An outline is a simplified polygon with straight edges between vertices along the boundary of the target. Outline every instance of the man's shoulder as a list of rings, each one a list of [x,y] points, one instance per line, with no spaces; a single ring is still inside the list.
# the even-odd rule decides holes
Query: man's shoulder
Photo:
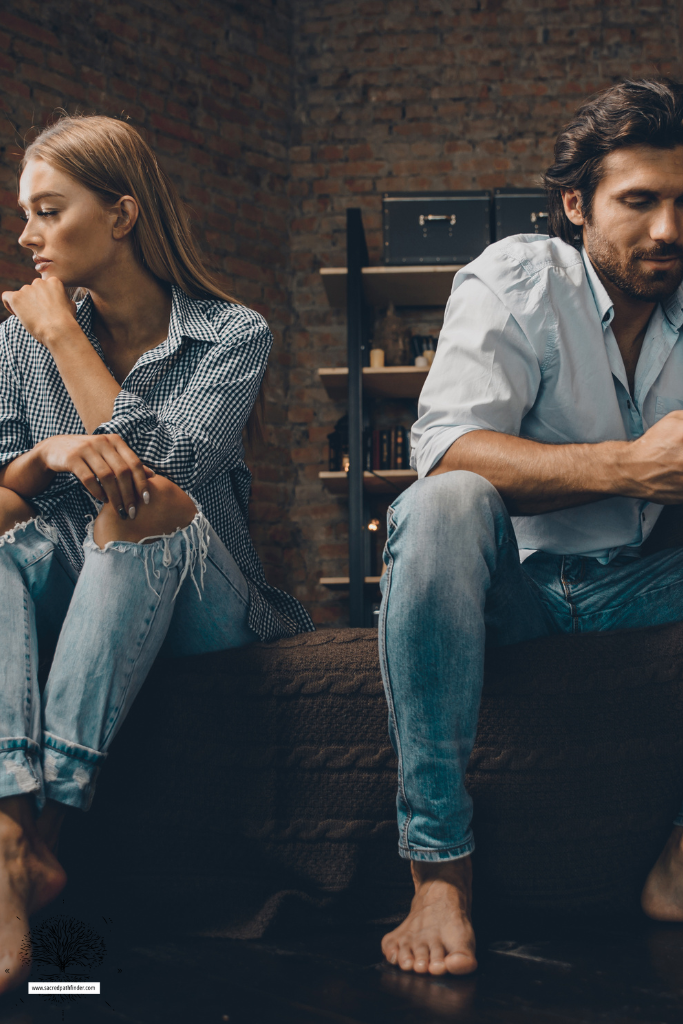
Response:
[[[583,261],[580,251],[573,246],[556,237],[537,234],[520,234],[507,237],[488,246],[480,256],[465,267],[461,273],[479,277],[489,283],[493,280],[504,280],[509,278],[518,282],[526,278],[530,283],[535,283],[539,277],[551,270],[570,272],[576,268],[583,269]]]

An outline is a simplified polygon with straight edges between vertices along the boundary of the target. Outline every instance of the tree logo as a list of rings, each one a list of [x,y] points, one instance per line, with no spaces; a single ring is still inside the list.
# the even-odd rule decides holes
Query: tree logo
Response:
[[[102,936],[84,922],[72,917],[59,915],[46,918],[26,935],[22,943],[20,957],[25,964],[31,964],[41,972],[38,976],[38,981],[61,982],[89,981],[91,970],[102,965],[106,952],[106,947]],[[48,997],[58,1002],[75,1000],[76,996],[68,994],[56,994]]]

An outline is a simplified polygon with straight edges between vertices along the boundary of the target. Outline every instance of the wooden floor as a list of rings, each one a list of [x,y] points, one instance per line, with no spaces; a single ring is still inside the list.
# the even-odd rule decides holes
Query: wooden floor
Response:
[[[107,956],[101,968],[89,977],[102,983],[101,996],[82,996],[69,1003],[53,1004],[41,996],[26,996],[26,987],[0,999],[0,1021],[21,1024],[44,1021],[101,1024],[385,1024],[597,1024],[680,1024],[683,1019],[683,928],[646,922],[579,923],[514,921],[480,928],[480,970],[467,979],[437,979],[408,976],[379,962],[379,931],[355,935],[345,927],[329,928],[298,938],[282,934],[254,943],[215,938],[193,938],[180,927],[143,925],[125,914],[100,925],[107,938]]]

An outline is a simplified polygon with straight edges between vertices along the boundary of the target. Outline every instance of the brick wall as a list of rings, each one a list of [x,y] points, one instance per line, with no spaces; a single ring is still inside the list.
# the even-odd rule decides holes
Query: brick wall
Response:
[[[267,428],[272,444],[254,461],[253,533],[273,583],[287,584],[289,551],[298,550],[298,535],[286,516],[294,492],[288,440],[284,432],[288,358],[285,339],[291,317],[287,275],[289,221],[287,187],[292,102],[291,19],[289,0],[251,0],[247,3],[225,3],[220,0],[137,0],[129,3],[112,0],[4,0],[0,28],[0,268],[4,289],[34,278],[31,261],[16,244],[22,226],[16,212],[16,164],[20,141],[32,125],[40,125],[56,108],[128,116],[145,134],[191,208],[194,225],[209,262],[227,290],[266,315],[276,336],[267,389]]]
[[[530,185],[550,162],[555,134],[583,97],[623,77],[661,72],[681,75],[679,5],[675,0],[549,0],[303,0],[295,4],[294,54],[297,90],[291,157],[293,326],[291,333],[290,405],[297,480],[293,517],[304,537],[305,581],[299,592],[321,624],[343,622],[347,607],[337,594],[315,586],[315,576],[346,574],[346,512],[344,500],[328,496],[315,478],[325,459],[325,437],[344,408],[332,405],[316,382],[315,367],[346,364],[344,319],[328,306],[318,275],[319,266],[345,264],[345,207],[362,207],[371,262],[380,262],[382,191],[468,189]],[[438,333],[440,313],[411,310],[403,314],[418,333]]]
[[[328,307],[317,268],[345,264],[344,211],[349,204],[362,207],[372,262],[380,261],[380,194],[386,189],[462,189],[528,185],[549,162],[554,134],[582,97],[624,76],[660,71],[681,75],[679,5],[675,0],[374,0],[255,0],[247,2],[146,0],[132,4],[91,0],[5,0],[0,27],[0,101],[2,113],[0,176],[0,270],[5,286],[32,278],[29,262],[18,254],[14,183],[16,138],[57,107],[129,115],[145,132],[191,207],[200,242],[228,288],[267,315],[276,337],[268,390],[268,448],[254,456],[253,533],[270,579],[303,599],[320,625],[345,622],[345,601],[315,584],[318,576],[346,574],[346,505],[320,487],[316,474],[327,465],[326,436],[345,406],[331,404],[315,379],[317,366],[346,364],[343,316]],[[402,315],[420,333],[438,333],[440,311],[407,310]],[[385,414],[410,420],[412,408],[398,405]]]

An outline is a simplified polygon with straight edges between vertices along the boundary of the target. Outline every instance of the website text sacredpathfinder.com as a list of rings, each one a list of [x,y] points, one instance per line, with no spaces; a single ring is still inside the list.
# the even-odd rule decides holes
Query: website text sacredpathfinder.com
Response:
[[[68,994],[72,995],[87,994],[100,994],[100,982],[28,982],[28,994]]]

